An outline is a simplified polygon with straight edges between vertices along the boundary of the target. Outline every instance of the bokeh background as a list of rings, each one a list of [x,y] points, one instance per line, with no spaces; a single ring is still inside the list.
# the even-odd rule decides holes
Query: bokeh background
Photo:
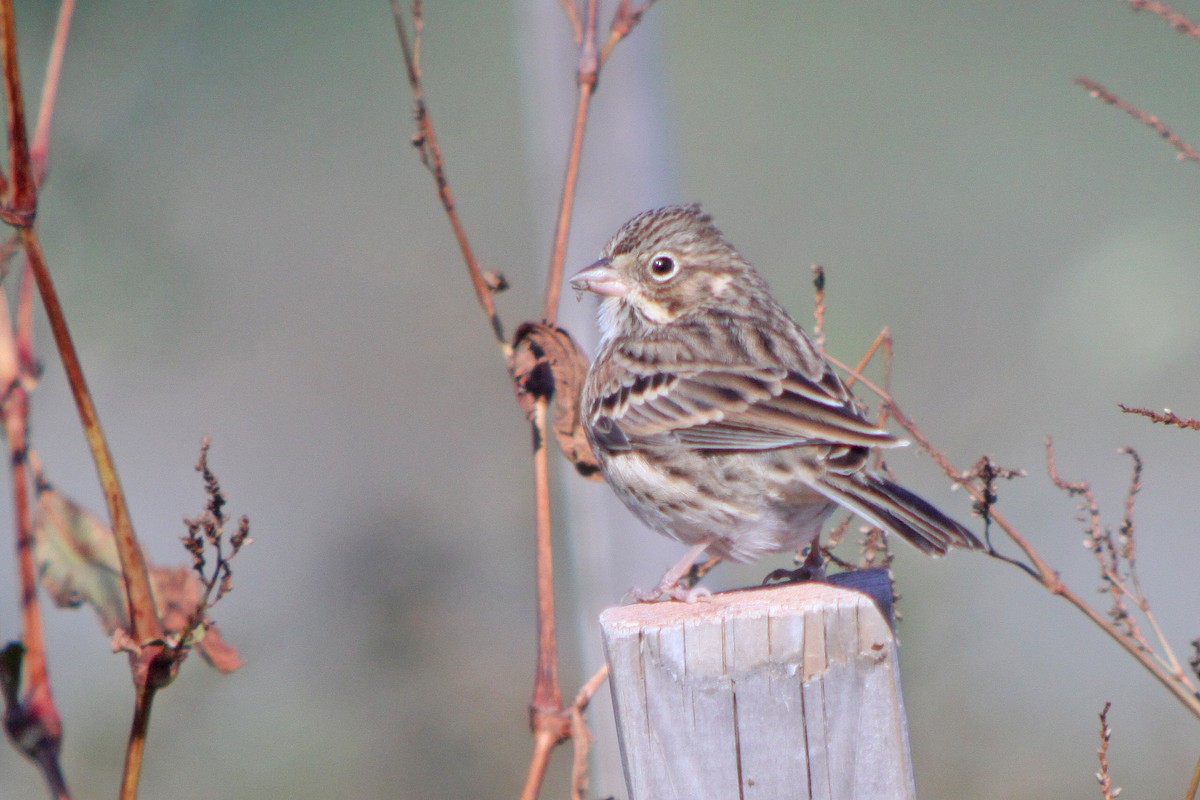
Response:
[[[181,519],[204,503],[193,465],[202,434],[213,436],[212,461],[237,513],[251,514],[255,541],[236,563],[236,591],[217,609],[220,626],[248,661],[242,672],[222,678],[195,661],[156,704],[143,786],[146,798],[515,797],[530,753],[525,724],[533,661],[532,510],[527,433],[428,178],[410,148],[410,102],[387,3],[155,2],[81,4],[67,57],[39,228],[146,547],[156,563],[182,562]],[[801,320],[811,319],[811,262],[828,269],[830,353],[854,360],[884,325],[896,335],[895,396],[962,467],[984,453],[1031,476],[1003,489],[1001,507],[1079,589],[1097,582],[1071,502],[1044,479],[1043,436],[1055,434],[1064,475],[1093,480],[1111,522],[1118,521],[1130,464],[1115,448],[1135,444],[1147,461],[1139,518],[1141,577],[1178,652],[1200,633],[1195,436],[1119,414],[1117,402],[1199,413],[1200,172],[1142,126],[1087,96],[1071,79],[1087,74],[1200,143],[1199,45],[1118,3],[740,2],[662,0],[609,63],[591,121],[568,266],[584,266],[628,215],[663,202],[701,201]],[[1197,756],[1197,722],[1083,617],[1001,563],[959,553],[936,563],[900,547],[902,669],[918,788],[923,798],[1096,798],[1097,711],[1112,699],[1114,779],[1132,796],[1181,796]],[[428,0],[424,60],[428,94],[464,220],[485,265],[506,273],[514,287],[498,302],[509,329],[538,314],[572,106],[574,69],[567,26],[554,0]],[[606,493],[559,470],[556,534],[564,690],[571,693],[600,663],[595,614],[634,585],[651,583],[679,550],[636,526]],[[132,700],[127,671],[87,612],[48,611],[52,676],[66,726],[65,768],[78,798],[112,796],[117,784]],[[42,330],[46,375],[34,399],[34,443],[57,484],[97,510],[103,503],[60,368]],[[55,12],[51,2],[16,3],[23,70],[35,98]],[[923,455],[906,451],[890,458],[903,480],[963,519],[970,510]],[[604,691],[597,700],[595,796],[623,796]],[[0,798],[42,797],[40,777],[9,748],[0,746]],[[0,632],[14,638],[19,628],[12,569],[0,570]],[[592,335],[591,306],[566,294],[562,319],[587,343]],[[774,564],[716,572],[714,587],[754,582]],[[565,751],[544,796],[565,797]]]

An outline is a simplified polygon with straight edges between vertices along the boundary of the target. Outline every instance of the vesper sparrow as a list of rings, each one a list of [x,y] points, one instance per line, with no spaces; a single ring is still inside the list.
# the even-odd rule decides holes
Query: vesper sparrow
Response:
[[[695,205],[667,207],[642,213],[627,221],[607,244],[599,260],[571,278],[572,287],[600,295],[601,350],[590,368],[582,399],[586,431],[607,481],[635,515],[656,531],[692,546],[687,558],[665,576],[659,592],[678,596],[678,578],[702,552],[743,563],[766,554],[815,546],[822,526],[837,504],[890,533],[898,534],[926,553],[940,556],[950,547],[979,548],[981,543],[972,533],[911,492],[866,468],[872,448],[906,445],[868,420],[829,362],[771,294],[761,275],[726,241],[709,216]]]

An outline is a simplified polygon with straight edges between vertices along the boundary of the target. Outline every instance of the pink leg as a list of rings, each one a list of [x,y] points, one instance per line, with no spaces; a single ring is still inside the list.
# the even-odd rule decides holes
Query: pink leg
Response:
[[[665,573],[654,590],[646,592],[635,589],[629,593],[637,602],[651,602],[659,600],[670,599],[692,602],[708,593],[707,590],[696,587],[689,589],[682,586],[680,582],[708,547],[708,541],[694,546],[673,566]]]

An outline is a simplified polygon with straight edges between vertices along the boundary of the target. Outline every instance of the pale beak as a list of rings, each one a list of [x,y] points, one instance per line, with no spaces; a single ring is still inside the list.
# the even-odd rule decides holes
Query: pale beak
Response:
[[[589,291],[605,297],[622,297],[628,293],[629,287],[621,281],[616,270],[608,259],[600,259],[574,275],[570,279],[570,284],[577,292],[584,291]]]

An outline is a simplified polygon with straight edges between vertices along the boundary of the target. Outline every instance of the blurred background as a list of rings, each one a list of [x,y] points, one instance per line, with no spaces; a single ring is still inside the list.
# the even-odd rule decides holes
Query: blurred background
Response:
[[[534,648],[530,439],[432,188],[411,147],[410,100],[387,4],[141,2],[80,4],[67,55],[39,229],[146,548],[155,563],[184,562],[181,521],[205,502],[193,465],[204,434],[234,512],[251,515],[255,542],[235,563],[235,590],[215,616],[248,663],[229,678],[192,661],[155,707],[143,791],[146,798],[515,797],[525,774]],[[590,124],[567,269],[585,266],[627,216],[660,203],[701,201],[802,323],[812,319],[811,262],[827,268],[829,352],[854,361],[884,325],[896,336],[894,396],[962,468],[984,453],[1031,476],[1002,488],[1000,507],[1085,595],[1098,581],[1071,501],[1045,480],[1043,437],[1054,434],[1064,477],[1093,480],[1110,523],[1118,524],[1130,463],[1115,448],[1134,444],[1147,462],[1138,514],[1140,576],[1179,655],[1200,632],[1195,436],[1118,413],[1117,402],[1200,415],[1200,226],[1200,171],[1143,127],[1071,83],[1089,75],[1200,146],[1199,46],[1157,19],[1114,3],[689,2],[662,0],[608,63]],[[1111,699],[1113,779],[1132,796],[1181,796],[1195,763],[1198,724],[1100,631],[1014,568],[963,553],[935,562],[899,545],[902,670],[918,790],[926,798],[1096,798],[1097,712]],[[504,271],[514,287],[498,299],[508,329],[538,315],[575,89],[569,29],[554,0],[427,0],[423,56],[428,97],[464,221],[485,267]],[[570,694],[601,663],[595,614],[635,585],[648,586],[681,552],[615,508],[604,485],[584,483],[559,466],[556,539],[564,692]],[[125,657],[111,655],[91,612],[47,610],[52,678],[66,725],[65,768],[77,798],[112,796],[118,781],[132,698]],[[104,506],[60,366],[42,327],[45,378],[33,400],[33,440],[52,480],[95,510]],[[16,3],[23,74],[36,99],[56,9],[49,2]],[[902,480],[963,520],[970,506],[913,448],[889,459]],[[624,797],[604,689],[596,700],[597,763],[592,795]],[[40,776],[7,746],[0,748],[0,797],[42,797]],[[0,636],[19,635],[13,569],[0,570]],[[592,348],[592,305],[566,293],[562,321]],[[715,572],[713,588],[756,582],[780,560]],[[544,797],[565,797],[568,753],[561,751]]]

